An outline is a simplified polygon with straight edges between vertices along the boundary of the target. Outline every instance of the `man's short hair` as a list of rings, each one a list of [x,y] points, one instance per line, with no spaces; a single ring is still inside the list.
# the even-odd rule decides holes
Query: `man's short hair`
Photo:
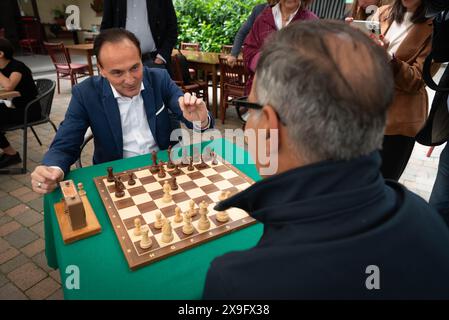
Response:
[[[103,45],[108,42],[111,43],[117,43],[127,39],[133,43],[137,48],[141,57],[141,51],[140,42],[135,35],[131,32],[122,28],[112,28],[108,29],[102,31],[95,39],[94,44],[94,54],[96,55],[98,64],[102,65],[101,64],[100,59],[100,52]]]
[[[11,60],[13,57],[14,52],[14,48],[10,41],[6,39],[2,38],[0,38],[0,51],[2,51],[3,52],[6,59]]]
[[[341,22],[323,21],[306,21],[292,24],[278,32],[265,44],[256,71],[255,87],[258,103],[272,106],[286,123],[286,129],[296,152],[310,162],[329,160],[345,160],[365,155],[381,147],[383,139],[387,108],[391,104],[394,94],[394,81],[385,50],[376,44],[360,31]]]

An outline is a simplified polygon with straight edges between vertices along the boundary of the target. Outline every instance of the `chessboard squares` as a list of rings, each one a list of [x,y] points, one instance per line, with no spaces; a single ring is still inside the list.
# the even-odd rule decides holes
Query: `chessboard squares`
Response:
[[[176,202],[176,205],[180,208],[182,213],[188,211],[190,207],[189,206],[190,199],[189,197],[186,201],[180,202]]]
[[[142,170],[136,171],[134,172],[134,176],[138,179],[140,179],[148,177],[152,177],[152,173],[148,170],[150,169],[144,169]],[[143,184],[146,182],[142,182]]]
[[[135,204],[132,198],[126,198],[124,199],[118,200],[114,202],[115,207],[119,210],[127,208],[135,205]]]
[[[145,221],[143,221],[140,215],[137,216],[125,219],[123,219],[123,223],[125,226],[127,230],[134,230],[135,226],[135,220],[138,216],[140,219],[143,226],[145,223]]]
[[[138,205],[153,201],[149,194],[145,192],[145,189],[143,194],[141,194],[137,195],[132,198],[135,204]]]
[[[211,204],[215,202],[207,195],[203,195],[195,198],[193,198],[194,202],[198,205],[203,201],[204,201],[208,204],[210,205]]]
[[[240,178],[237,173],[231,170],[227,170],[229,171],[219,173],[227,180],[232,179],[230,178],[238,177]]]
[[[162,187],[160,183],[158,182],[154,182],[152,183],[146,184],[143,186],[148,193],[149,191],[149,193],[162,190]],[[163,192],[162,193],[163,195]]]
[[[216,174],[216,171],[214,169],[209,168],[201,170],[201,173],[206,177],[211,176]]]
[[[227,171],[233,171],[225,165],[219,165],[212,168],[214,169],[214,170],[219,173],[223,173]]]
[[[237,187],[239,190],[240,191],[244,190],[251,186],[251,184],[247,182],[244,183],[237,186]]]
[[[150,197],[154,200],[160,199],[164,196],[164,192],[162,188],[159,189],[148,193]]]
[[[198,230],[199,233],[210,232],[211,230],[212,229],[217,227],[215,223],[209,219],[210,225],[209,229],[205,230],[200,230],[200,228],[198,226],[199,222],[199,218],[198,219],[192,220],[192,224],[195,229]],[[199,216],[199,214],[197,215]]]
[[[202,172],[196,171],[192,172],[186,174],[191,178],[189,179],[193,180],[199,179],[205,176],[201,173]]]
[[[143,186],[136,186],[138,187],[132,186],[134,187],[130,188],[127,189],[130,195],[130,196],[134,197],[148,192],[146,190]]]
[[[219,174],[213,174],[215,175],[207,176],[207,177],[210,181],[214,183],[224,180],[224,178]]]
[[[220,195],[222,192],[222,190],[217,190],[219,191],[208,193],[207,192],[208,197],[214,202],[212,203],[216,203],[220,202],[220,198],[219,200]]]
[[[204,178],[197,179],[193,181],[196,185],[200,187],[204,186],[212,184],[211,183],[209,179],[208,181],[208,179],[204,177]]]
[[[153,235],[155,236],[156,240],[162,249],[163,248],[169,246],[174,246],[173,250],[177,249],[176,248],[176,242],[179,242],[180,240],[180,239],[176,232],[172,232],[174,237],[172,241],[168,243],[164,243],[162,240],[162,232],[160,231],[159,233]]]
[[[143,185],[148,185],[156,182],[157,181],[155,177],[150,173],[150,175],[149,176],[145,176],[138,179],[141,183]]]
[[[206,195],[206,193],[200,189],[198,188],[193,188],[195,189],[186,190],[185,193],[192,199],[193,199]]]
[[[205,193],[209,195],[209,194],[219,191],[219,188],[213,184],[210,184],[200,187]]]
[[[225,222],[221,222],[217,220],[216,215],[217,214],[213,214],[208,216],[211,221],[217,226],[218,226],[222,225],[227,224],[233,221],[229,215],[229,220]]]
[[[226,179],[235,186],[236,186],[246,183],[246,180],[239,176],[237,176],[235,177]]]
[[[174,204],[167,207],[159,209],[164,217],[169,218],[175,215],[175,209],[177,206],[178,205]]]
[[[179,186],[182,190],[186,191],[194,189],[198,188],[197,187],[197,185],[192,181],[186,181],[188,182],[180,183],[178,181],[178,188]]]
[[[233,187],[233,186],[230,182],[226,180],[221,180],[223,181],[216,182],[215,185],[221,190],[223,190]]]
[[[190,237],[194,237],[194,236],[199,234],[199,232],[193,226],[193,233],[189,235],[184,234],[182,230],[182,229],[184,222],[180,224],[182,225],[173,229],[174,233],[182,240],[183,240]]]
[[[203,164],[199,163],[200,164],[195,164],[194,167],[198,170],[202,171],[210,168],[210,166],[206,163]]]
[[[184,183],[192,180],[186,175],[184,174],[182,175],[176,176],[176,180],[178,185],[181,183]]]
[[[179,193],[174,193],[172,194],[172,198],[173,202],[178,203],[185,201],[190,199],[186,193],[184,192],[177,192]],[[180,191],[179,189],[175,191]]]
[[[138,204],[137,207],[139,211],[139,213],[143,214],[149,212],[150,212],[157,209],[157,205],[153,202],[155,201],[148,201],[150,202],[141,203],[143,204]]]
[[[125,220],[130,218],[135,219],[133,218],[139,217],[140,214],[138,209],[134,206],[133,206],[123,209],[117,210],[121,220]]]
[[[174,204],[173,199],[169,202],[164,202],[162,198],[163,194],[159,199],[155,199],[154,202],[157,207],[157,208],[161,209],[172,205]]]

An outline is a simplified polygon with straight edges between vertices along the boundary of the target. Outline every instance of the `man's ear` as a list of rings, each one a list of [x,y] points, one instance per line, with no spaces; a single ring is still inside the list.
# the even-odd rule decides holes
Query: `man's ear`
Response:
[[[272,106],[266,105],[262,110],[263,114],[262,116],[264,124],[262,128],[266,130],[266,152],[267,152],[266,156],[268,157],[273,154],[278,152],[280,140],[279,142],[279,130],[281,125],[276,112]]]
[[[98,73],[99,71],[100,76],[105,77],[104,73],[104,69],[102,67],[100,63],[97,63]]]

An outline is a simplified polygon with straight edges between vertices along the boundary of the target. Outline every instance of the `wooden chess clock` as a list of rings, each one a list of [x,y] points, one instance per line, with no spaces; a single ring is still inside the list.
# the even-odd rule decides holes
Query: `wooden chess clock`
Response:
[[[85,238],[101,232],[101,227],[84,190],[82,183],[78,183],[78,192],[72,180],[60,181],[60,185],[63,196],[62,200],[54,205],[55,210],[63,240],[65,244],[71,243]]]

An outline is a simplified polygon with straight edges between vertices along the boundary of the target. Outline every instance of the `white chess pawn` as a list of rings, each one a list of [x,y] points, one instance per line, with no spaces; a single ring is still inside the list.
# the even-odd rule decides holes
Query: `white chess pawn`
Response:
[[[141,234],[141,222],[140,218],[136,218],[134,221],[135,228],[134,231],[134,235],[136,236],[140,236]]]
[[[184,221],[185,223],[182,228],[182,232],[187,235],[189,235],[193,233],[194,231],[191,221],[191,217],[190,214],[186,213],[185,216]]]
[[[179,223],[183,221],[183,217],[181,215],[181,209],[178,207],[175,208],[175,213],[174,222]]]
[[[171,223],[169,220],[166,220],[162,229],[162,241],[165,243],[170,243],[174,238],[172,230]]]
[[[189,205],[189,210],[188,212],[191,217],[194,217],[196,214],[195,206],[195,202],[192,200],[190,200]]]
[[[142,238],[140,242],[140,247],[143,249],[147,249],[151,247],[152,245],[152,241],[150,237],[148,235],[149,231],[149,227],[146,225],[145,225],[141,227]]]
[[[219,196],[219,201],[223,201],[224,200],[227,198],[227,193],[226,191],[222,191]]]
[[[172,201],[172,197],[170,193],[171,192],[171,188],[168,182],[169,181],[165,181],[163,188],[164,194],[163,198],[163,202],[167,203]]]
[[[229,221],[229,214],[225,211],[219,211],[218,213],[217,211],[216,217],[217,221],[224,223]]]
[[[159,229],[161,229],[163,225],[163,222],[161,217],[161,213],[160,212],[156,212],[158,213],[155,213],[155,217],[156,219],[154,223],[154,228]]]
[[[208,211],[207,208],[207,203],[203,202],[200,205],[200,217],[198,225],[198,228],[201,230],[208,230],[210,227],[210,222],[207,216]]]

